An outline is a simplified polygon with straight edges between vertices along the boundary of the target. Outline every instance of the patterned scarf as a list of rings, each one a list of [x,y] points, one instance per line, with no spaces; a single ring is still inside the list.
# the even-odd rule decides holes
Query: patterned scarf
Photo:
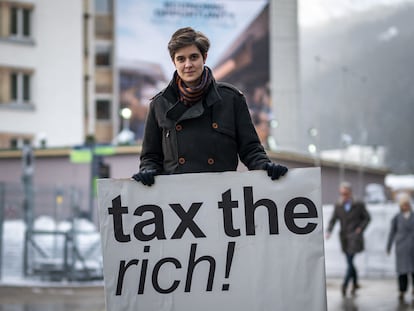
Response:
[[[211,74],[209,68],[205,67],[201,77],[200,85],[193,87],[187,87],[177,73],[175,80],[178,88],[179,96],[180,101],[184,103],[184,105],[190,107],[196,103],[202,98],[204,94],[211,82]]]

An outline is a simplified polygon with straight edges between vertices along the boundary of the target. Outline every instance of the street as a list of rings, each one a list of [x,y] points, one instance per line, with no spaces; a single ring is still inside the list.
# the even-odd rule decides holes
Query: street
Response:
[[[398,300],[398,296],[397,283],[396,279],[391,278],[383,279],[361,279],[360,282],[361,287],[357,292],[354,298],[348,293],[347,297],[342,297],[342,293],[340,291],[342,279],[327,279],[327,291],[328,311],[369,311],[373,310],[378,311],[393,311],[414,310],[413,298],[410,291],[406,293],[405,301],[401,303]]]
[[[54,287],[45,285],[35,286],[9,286],[5,285],[0,287],[0,311],[88,311],[105,311],[104,291],[102,286],[85,286],[81,285],[76,287],[72,286],[62,286]]]
[[[0,311],[105,311],[104,290],[100,284],[72,286],[61,285],[54,287],[44,284],[46,285],[29,286],[25,285],[21,286],[0,285]],[[414,306],[410,292],[406,294],[406,299],[404,303],[399,303],[397,296],[396,282],[393,278],[381,279],[361,279],[361,288],[357,293],[355,297],[350,296],[343,298],[340,292],[341,279],[337,278],[329,278],[327,281],[327,289],[328,311],[393,311],[414,310]]]

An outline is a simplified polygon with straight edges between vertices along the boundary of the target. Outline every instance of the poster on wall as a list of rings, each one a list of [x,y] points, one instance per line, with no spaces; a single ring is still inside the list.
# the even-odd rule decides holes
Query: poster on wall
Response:
[[[116,2],[116,53],[119,75],[120,109],[127,107],[131,109],[132,113],[129,126],[138,142],[142,139],[145,120],[150,99],[166,86],[172,77],[175,69],[168,52],[167,45],[172,34],[179,28],[189,26],[204,33],[211,40],[211,46],[206,63],[212,70],[216,80],[231,83],[240,89],[246,97],[257,132],[262,143],[268,148],[270,125],[274,118],[271,107],[271,96],[269,86],[269,0],[263,0],[139,0],[123,0]]]
[[[108,311],[209,310],[247,311],[254,310],[326,310],[326,295],[323,226],[321,202],[320,168],[291,169],[285,177],[274,182],[262,171],[186,174],[156,176],[155,184],[149,187],[130,179],[99,179],[98,186],[99,218],[103,255],[106,307]]]

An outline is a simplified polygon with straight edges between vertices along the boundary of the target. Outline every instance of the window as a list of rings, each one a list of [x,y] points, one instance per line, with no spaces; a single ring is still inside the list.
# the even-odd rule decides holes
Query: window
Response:
[[[0,104],[14,104],[12,105],[21,104],[29,104],[32,100],[32,88],[33,70],[25,68],[20,68],[0,67]]]
[[[110,66],[111,64],[111,46],[107,46],[97,45],[95,48],[95,64],[98,66]]]
[[[18,9],[16,8],[11,8],[10,13],[10,33],[12,35],[17,35],[18,33]]]
[[[111,115],[110,100],[107,100],[103,99],[101,100],[97,100],[96,103],[96,119],[99,120],[109,120],[111,119]]]
[[[95,12],[98,14],[108,14],[112,13],[112,0],[95,0]]]
[[[10,141],[10,148],[13,149],[17,149],[19,146],[19,140],[16,138],[12,138]]]
[[[11,72],[10,77],[10,88],[11,100],[15,102],[26,102],[30,101],[30,76],[28,73],[18,72]]]
[[[25,145],[31,145],[32,141],[32,139],[23,137],[11,137],[9,141],[9,147],[12,149],[16,149],[21,148]]]
[[[23,9],[23,36],[26,37],[30,37],[31,33],[30,24],[31,26],[31,10],[27,9]]]
[[[24,7],[15,6],[10,8],[10,21],[9,32],[11,37],[24,38],[31,38],[31,22],[32,8],[28,8]]]
[[[27,74],[23,74],[23,101],[30,101],[30,76]]]
[[[17,101],[18,97],[18,74],[16,73],[12,73],[10,74],[11,78],[11,84],[10,82],[11,90],[10,89],[11,98],[12,100]]]

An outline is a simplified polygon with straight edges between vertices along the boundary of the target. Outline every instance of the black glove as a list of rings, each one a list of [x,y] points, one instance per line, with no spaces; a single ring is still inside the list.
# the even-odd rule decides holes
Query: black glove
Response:
[[[286,174],[288,170],[288,168],[284,166],[270,162],[264,164],[263,169],[267,171],[268,176],[273,180],[278,179]]]
[[[153,185],[155,181],[154,177],[156,174],[156,170],[154,169],[144,169],[139,172],[133,175],[132,178],[137,181],[147,186],[149,186]]]

